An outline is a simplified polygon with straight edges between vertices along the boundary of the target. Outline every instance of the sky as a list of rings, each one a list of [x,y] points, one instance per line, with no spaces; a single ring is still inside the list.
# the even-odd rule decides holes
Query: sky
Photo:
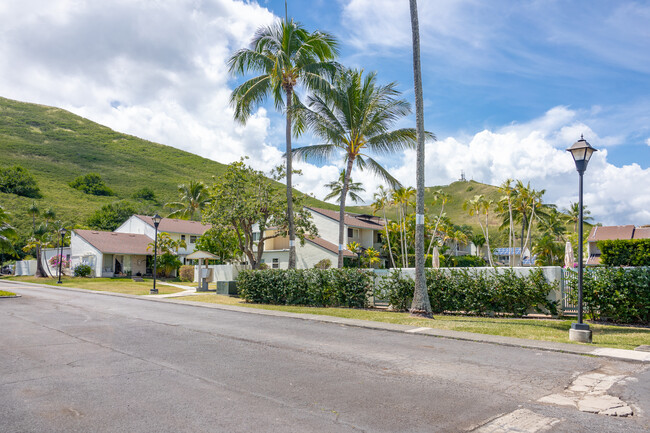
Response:
[[[534,189],[545,189],[544,201],[565,208],[577,200],[578,174],[566,149],[583,135],[597,151],[585,174],[585,203],[597,223],[650,225],[650,1],[501,0],[419,0],[425,127],[439,138],[426,144],[426,186],[444,185],[459,179],[462,170],[468,179],[498,185],[509,177],[529,182]],[[226,164],[248,155],[250,165],[265,172],[281,163],[285,146],[283,114],[275,111],[272,103],[262,105],[244,126],[233,121],[230,93],[244,78],[228,75],[226,61],[238,49],[247,47],[255,30],[285,16],[285,1],[185,0],[112,0],[110,4],[89,0],[3,0],[0,4],[0,96],[63,108],[118,131],[186,150]],[[311,31],[320,30],[333,34],[341,44],[339,62],[348,67],[376,71],[380,83],[396,82],[403,98],[414,104],[410,16],[407,0],[288,0],[288,14]],[[336,178],[343,162],[342,158],[320,165],[300,163],[303,174],[294,179],[296,188],[322,199],[328,192],[324,185]],[[403,185],[415,185],[415,154],[411,150],[380,160]],[[382,182],[367,172],[353,171],[353,179],[364,183],[367,202]],[[294,148],[319,142],[308,133],[294,140]],[[413,114],[397,123],[394,127],[415,127]]]

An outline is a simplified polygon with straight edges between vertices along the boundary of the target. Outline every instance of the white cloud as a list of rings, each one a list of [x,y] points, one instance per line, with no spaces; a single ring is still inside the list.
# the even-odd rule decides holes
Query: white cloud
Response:
[[[650,146],[650,138],[646,139],[645,143],[649,146]]]

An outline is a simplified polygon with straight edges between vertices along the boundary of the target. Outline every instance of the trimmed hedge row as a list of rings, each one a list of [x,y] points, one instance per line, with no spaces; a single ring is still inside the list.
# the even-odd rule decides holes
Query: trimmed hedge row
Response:
[[[365,308],[368,304],[368,295],[373,289],[373,273],[356,269],[318,269],[290,270],[270,269],[268,270],[249,270],[241,271],[237,278],[237,285],[239,292],[239,296],[249,302],[268,304],[286,305],[337,306],[356,308]]]
[[[547,311],[554,315],[558,313],[556,303],[547,299],[547,295],[553,290],[557,289],[557,284],[547,281],[541,269],[534,270],[527,276],[519,276],[513,271],[509,269],[502,272],[490,271],[471,272],[463,269],[443,271],[434,269],[426,272],[427,289],[433,312],[437,313],[462,311],[468,314],[484,315],[490,313],[508,313],[518,317],[525,315],[529,310],[534,309],[539,312]],[[414,288],[414,280],[397,270],[392,272],[389,276],[383,277],[378,285],[377,297],[388,300],[394,309],[404,311],[411,306]]]
[[[583,304],[586,312],[595,320],[608,320],[619,323],[631,323],[650,324],[650,267],[629,268],[611,267],[598,267],[585,269],[583,281]],[[568,286],[572,289],[570,292],[572,300],[577,303],[577,273],[567,280]]]
[[[606,266],[650,266],[650,239],[635,239],[633,240],[608,240],[598,241],[597,245],[601,252],[601,263]]]

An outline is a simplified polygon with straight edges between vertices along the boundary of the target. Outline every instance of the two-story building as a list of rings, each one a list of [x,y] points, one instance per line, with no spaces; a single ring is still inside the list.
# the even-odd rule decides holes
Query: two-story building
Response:
[[[646,239],[650,239],[650,226],[637,227],[633,225],[624,225],[620,226],[594,226],[591,231],[587,239],[588,245],[588,256],[586,265],[596,265],[600,264],[600,260],[601,252],[597,245],[597,241],[608,240],[621,240]]]

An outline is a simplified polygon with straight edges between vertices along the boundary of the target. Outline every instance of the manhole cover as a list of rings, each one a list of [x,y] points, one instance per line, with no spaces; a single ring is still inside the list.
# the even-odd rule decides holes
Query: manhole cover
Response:
[[[637,347],[633,350],[637,351],[650,352],[650,345],[642,345]]]

